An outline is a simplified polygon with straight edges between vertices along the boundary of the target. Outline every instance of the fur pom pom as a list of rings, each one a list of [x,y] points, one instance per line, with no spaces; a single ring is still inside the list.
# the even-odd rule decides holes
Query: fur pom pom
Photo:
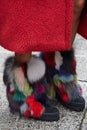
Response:
[[[56,63],[55,67],[58,71],[59,70],[61,65],[63,64],[63,57],[62,57],[60,52],[58,51],[56,51],[55,54],[55,65]]]
[[[36,57],[32,56],[32,57],[28,63],[27,64],[27,76],[30,83],[32,83],[36,82],[42,78],[45,74],[45,69],[46,69],[44,61],[38,57]]]

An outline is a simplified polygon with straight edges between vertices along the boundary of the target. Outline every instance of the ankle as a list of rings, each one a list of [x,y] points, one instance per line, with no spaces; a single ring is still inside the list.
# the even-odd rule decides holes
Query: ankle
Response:
[[[28,52],[23,54],[15,53],[15,59],[20,63],[25,63],[29,61],[31,57],[31,52]]]

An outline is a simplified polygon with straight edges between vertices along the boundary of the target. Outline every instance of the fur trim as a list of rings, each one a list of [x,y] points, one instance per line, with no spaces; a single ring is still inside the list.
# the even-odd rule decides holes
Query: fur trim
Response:
[[[28,109],[28,105],[25,103],[21,105],[20,108],[21,114],[24,114],[27,109]]]
[[[63,57],[62,57],[60,52],[58,51],[56,51],[55,54],[55,65],[56,63],[55,67],[58,71],[59,70],[61,65],[63,64]]]
[[[65,88],[65,90],[71,100],[73,100],[80,97],[78,96],[81,96],[81,92],[79,87],[78,84],[73,83],[75,82],[69,82],[71,83],[66,83],[64,84]]]
[[[74,54],[74,50],[72,49],[68,51],[62,51],[61,54],[63,58],[63,66],[66,72],[71,74],[75,74],[75,71],[74,73],[75,70],[74,69],[76,68],[74,67],[73,66]]]
[[[32,83],[36,82],[42,78],[45,74],[45,69],[46,69],[44,61],[38,57],[34,57],[34,55],[27,64],[27,76],[30,83]]]
[[[6,59],[5,64],[3,76],[3,80],[6,86],[7,85],[9,84],[12,83],[13,79],[13,70],[14,66],[13,68],[14,64],[14,58],[12,57],[10,57]]]
[[[15,80],[19,90],[23,92],[24,88],[25,80],[24,74],[21,67],[18,67],[14,69],[14,72]]]
[[[10,92],[13,92],[15,90],[13,82],[10,84]]]
[[[7,58],[5,62],[5,64],[3,76],[3,80],[6,86],[7,86],[12,83],[12,82],[14,78],[14,72],[13,74],[14,68],[15,68],[19,66],[20,66],[18,62],[15,60],[14,56],[11,56]]]

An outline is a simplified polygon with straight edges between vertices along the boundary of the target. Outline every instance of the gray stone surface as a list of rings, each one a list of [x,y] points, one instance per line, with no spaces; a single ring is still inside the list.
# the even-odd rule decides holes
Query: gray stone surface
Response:
[[[13,53],[6,50],[0,47],[0,130],[87,130],[87,113],[86,109],[84,112],[73,112],[68,110],[63,107],[58,102],[57,107],[59,108],[60,114],[60,120],[56,122],[44,122],[38,121],[31,119],[27,120],[29,119],[22,118],[20,119],[18,115],[13,115],[9,112],[7,99],[6,98],[5,87],[2,80],[3,70],[4,62],[6,58],[10,55],[13,55]],[[77,61],[77,68],[78,78],[79,82],[83,88],[83,95],[86,101],[86,108],[87,106],[87,57],[86,59],[87,53],[87,41],[82,38],[78,36],[77,37],[74,44],[75,48],[75,52]]]
[[[82,126],[82,130],[87,130],[87,109],[86,112],[83,122]]]

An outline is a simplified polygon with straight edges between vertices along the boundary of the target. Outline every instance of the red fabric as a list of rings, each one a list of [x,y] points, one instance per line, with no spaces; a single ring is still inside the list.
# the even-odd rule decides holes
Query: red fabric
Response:
[[[28,0],[0,0],[0,45],[9,50],[16,51],[14,52],[22,53],[30,51],[45,51],[64,50],[69,49],[70,47],[71,34],[73,9],[73,0]]]
[[[55,57],[55,52],[45,52],[44,55],[44,59],[46,64],[51,65],[53,68],[56,64],[55,63],[54,55]]]
[[[86,1],[86,5],[82,14],[79,26],[78,33],[82,35],[83,37],[87,39],[87,3]]]

